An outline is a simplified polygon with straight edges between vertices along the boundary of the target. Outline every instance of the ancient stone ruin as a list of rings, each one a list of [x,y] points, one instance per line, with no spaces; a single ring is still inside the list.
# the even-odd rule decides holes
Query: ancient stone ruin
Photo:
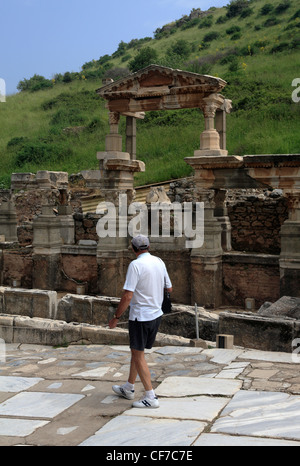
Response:
[[[126,195],[128,205],[138,199],[149,213],[152,205],[160,201],[193,204],[193,218],[196,218],[196,203],[204,204],[204,240],[199,247],[186,248],[185,238],[169,237],[150,237],[152,253],[157,254],[166,262],[173,283],[175,303],[192,306],[196,303],[207,310],[226,309],[245,309],[245,301],[253,303],[248,310],[256,312],[265,302],[273,303],[283,296],[300,297],[300,155],[228,155],[226,148],[226,117],[233,105],[220,94],[227,83],[219,78],[152,65],[116,82],[109,80],[96,92],[105,99],[109,115],[109,133],[106,137],[105,151],[98,153],[99,170],[91,171],[84,170],[78,175],[68,177],[67,173],[42,171],[35,173],[12,174],[11,190],[1,191],[0,222],[0,269],[2,286],[55,291],[59,294],[76,293],[81,285],[83,294],[91,296],[120,297],[128,263],[133,259],[129,246],[130,235],[119,234],[125,230],[120,217],[120,195]],[[200,137],[199,149],[184,160],[195,170],[191,178],[178,180],[141,190],[134,188],[134,173],[147,169],[144,163],[136,159],[136,120],[143,119],[146,111],[201,108],[206,126]],[[103,217],[109,203],[114,205],[118,214],[116,237],[99,238],[96,225]],[[126,152],[123,151],[122,136],[119,132],[120,116],[126,116]],[[222,329],[231,334],[223,316]]]

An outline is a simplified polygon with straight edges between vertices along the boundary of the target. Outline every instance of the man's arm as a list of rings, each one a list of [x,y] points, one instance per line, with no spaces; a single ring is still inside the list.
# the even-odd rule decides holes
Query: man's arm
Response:
[[[119,319],[129,306],[132,298],[133,296],[133,292],[124,289],[123,294],[121,300],[119,304],[114,318],[110,320],[109,325],[110,328],[112,329],[116,327]]]

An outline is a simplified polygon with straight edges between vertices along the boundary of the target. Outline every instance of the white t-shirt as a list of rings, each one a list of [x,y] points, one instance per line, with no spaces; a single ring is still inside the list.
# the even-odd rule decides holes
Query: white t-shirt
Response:
[[[165,264],[161,259],[147,252],[138,256],[136,260],[132,261],[128,268],[125,284],[123,288],[134,293],[130,305],[129,320],[148,321],[154,320],[163,314],[161,307],[164,295],[164,288],[171,288],[172,286]]]

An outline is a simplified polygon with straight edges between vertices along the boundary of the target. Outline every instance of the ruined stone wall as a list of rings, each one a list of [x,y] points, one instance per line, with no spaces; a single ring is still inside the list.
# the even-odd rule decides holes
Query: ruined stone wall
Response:
[[[100,217],[101,216],[91,213],[84,214],[78,212],[74,214],[75,228],[75,242],[77,243],[82,240],[89,240],[98,242],[98,236],[96,230],[97,223]]]
[[[78,179],[66,186],[45,189],[40,186],[30,186],[20,189],[0,192],[0,200],[7,203],[12,193],[16,208],[18,227],[18,242],[1,243],[0,258],[1,285],[11,286],[13,280],[19,280],[23,288],[37,287],[75,293],[77,284],[84,284],[86,293],[92,295],[107,294],[101,271],[102,264],[97,257],[97,244],[99,240],[96,229],[99,216],[92,213],[83,214],[81,202],[82,197],[92,197],[97,190],[86,186],[84,181]],[[257,308],[266,301],[273,301],[279,297],[280,283],[279,263],[280,241],[280,227],[287,217],[287,204],[280,191],[270,192],[266,190],[229,190],[226,198],[229,216],[232,228],[232,241],[233,251],[223,254],[223,304],[244,307],[245,298],[254,298]],[[69,242],[64,242],[54,254],[35,257],[33,245],[33,221],[41,212],[42,206],[47,204],[58,210],[67,200],[71,207],[70,220],[74,220],[75,232]],[[152,242],[151,252],[165,260],[174,288],[173,302],[192,305],[192,286],[197,287],[197,283],[192,283],[192,269],[190,251],[173,242]],[[193,177],[171,182],[169,196],[172,202],[191,202],[195,197],[195,189]],[[112,279],[118,274],[118,281],[121,292],[129,262],[135,258],[129,251],[123,256],[123,262],[115,264],[109,273]],[[106,273],[113,262],[113,255],[103,259]],[[53,275],[53,288],[48,288],[43,282]],[[111,296],[120,296],[119,292]]]
[[[287,200],[282,196],[282,192],[279,189],[272,192],[266,190],[260,192],[253,190],[244,190],[239,191],[230,191],[227,196],[228,214],[232,228],[232,248],[237,251],[252,252],[270,254],[279,254],[281,249],[280,242],[280,230],[283,223],[288,217],[288,213]]]
[[[279,260],[278,256],[267,255],[261,256],[257,256],[250,254],[226,253],[223,258],[223,304],[244,307],[246,298],[251,298],[255,299],[255,303],[256,311],[265,301],[273,302],[280,297],[280,281]]]
[[[85,287],[85,292],[88,294],[98,294],[98,270],[96,254],[96,250],[94,255],[86,254],[62,254],[62,264],[61,262],[62,269],[60,289],[72,293],[76,293],[76,286],[82,283]]]
[[[226,202],[229,217],[232,229],[231,236],[233,250],[258,253],[273,254],[280,254],[280,228],[288,216],[287,200],[283,196],[281,190],[268,191],[267,189],[246,189],[234,190],[232,189],[227,191]],[[195,197],[195,186],[193,178],[187,178],[171,182],[168,194],[172,202],[191,202]]]

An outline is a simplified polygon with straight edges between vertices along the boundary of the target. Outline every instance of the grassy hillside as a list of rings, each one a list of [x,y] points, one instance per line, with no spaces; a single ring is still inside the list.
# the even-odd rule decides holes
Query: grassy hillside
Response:
[[[61,170],[73,173],[86,169],[98,169],[96,152],[104,149],[104,142],[108,129],[108,116],[102,100],[95,94],[95,89],[102,86],[102,78],[110,76],[116,79],[151,63],[163,65],[221,77],[228,82],[223,94],[233,101],[233,112],[228,118],[228,149],[230,154],[300,153],[300,104],[292,102],[292,81],[300,76],[300,41],[299,37],[300,13],[298,0],[279,0],[269,3],[265,0],[233,0],[225,8],[212,8],[206,12],[196,10],[156,31],[153,38],[134,39],[128,44],[121,42],[116,52],[111,56],[106,55],[83,65],[80,73],[67,72],[51,80],[35,77],[20,83],[21,92],[7,98],[7,102],[0,105],[0,186],[8,187],[12,172],[36,171],[42,169]],[[199,148],[199,138],[204,124],[201,110],[190,110],[147,113],[145,121],[138,121],[137,156],[146,163],[146,173],[137,175],[137,185],[190,175],[190,168],[184,163],[184,157],[192,155],[194,150]],[[122,118],[120,130],[125,135],[125,122]]]

